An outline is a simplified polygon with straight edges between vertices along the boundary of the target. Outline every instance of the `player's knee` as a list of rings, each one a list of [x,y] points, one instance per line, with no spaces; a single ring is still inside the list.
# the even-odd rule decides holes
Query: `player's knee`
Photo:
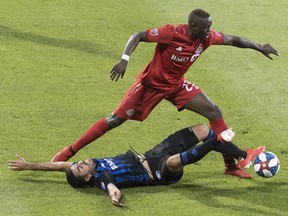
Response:
[[[115,114],[113,113],[111,114],[106,118],[107,124],[110,130],[111,129],[112,129],[119,126],[125,122],[127,120],[122,118],[121,118]]]
[[[169,158],[166,162],[161,165],[161,174],[164,179],[169,180],[175,181],[177,179],[181,178],[181,177],[183,173],[183,166],[182,166],[177,169],[176,168],[176,167],[173,167],[176,165],[174,162],[172,165],[171,163],[169,168],[169,164]],[[172,167],[173,165],[172,169],[171,170],[171,165]]]
[[[198,140],[204,140],[209,134],[209,130],[210,130],[208,126],[204,124],[200,124],[200,126],[199,124],[200,130],[202,132],[198,133],[197,139],[198,137]]]
[[[193,131],[198,140],[196,141],[201,141],[205,139],[209,134],[209,130],[210,130],[208,126],[204,124],[197,124],[199,125],[195,125],[190,128],[193,130]]]
[[[222,113],[220,109],[217,105],[214,104],[210,106],[209,109],[208,119],[210,120],[214,120],[219,118],[222,117]]]
[[[183,166],[181,162],[180,155],[181,154],[176,154],[178,155],[174,155],[168,158],[165,165],[166,165],[166,166],[169,170],[171,172],[177,172],[183,168]]]

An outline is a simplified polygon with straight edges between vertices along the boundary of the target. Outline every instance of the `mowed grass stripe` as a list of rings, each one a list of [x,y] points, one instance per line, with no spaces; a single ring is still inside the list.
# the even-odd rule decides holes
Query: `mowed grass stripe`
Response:
[[[241,147],[267,144],[270,150],[276,151],[282,163],[280,173],[274,179],[264,179],[257,177],[250,181],[224,176],[221,155],[213,152],[195,166],[187,167],[183,180],[176,185],[165,187],[134,188],[123,190],[126,209],[117,209],[112,206],[106,194],[96,189],[74,190],[66,184],[64,174],[60,173],[39,173],[27,172],[15,173],[8,170],[5,163],[18,152],[32,161],[48,160],[59,150],[79,137],[94,121],[107,115],[115,108],[128,88],[144,65],[151,59],[155,44],[140,44],[131,58],[125,78],[116,84],[109,81],[109,71],[118,60],[131,33],[151,27],[169,23],[173,24],[186,22],[188,14],[192,8],[199,7],[209,10],[214,21],[213,28],[228,33],[237,34],[262,43],[269,42],[276,47],[282,56],[287,54],[285,36],[285,12],[284,1],[270,2],[254,1],[229,2],[199,1],[190,2],[184,1],[147,1],[137,2],[128,0],[107,2],[91,1],[82,2],[72,1],[44,1],[2,1],[0,30],[1,86],[1,146],[0,157],[3,162],[1,168],[1,209],[4,215],[80,215],[84,213],[88,215],[134,215],[138,213],[142,215],[158,214],[163,215],[189,215],[193,212],[199,215],[251,215],[286,214],[287,168],[285,149],[287,113],[281,107],[287,107],[286,92],[286,63],[283,57],[271,62],[256,52],[228,47],[214,47],[204,53],[187,74],[187,78],[197,84],[221,107],[228,122],[237,132],[235,140]],[[108,156],[125,151],[131,143],[140,153],[151,147],[171,132],[194,123],[207,122],[204,118],[187,111],[179,113],[168,103],[163,101],[151,114],[145,122],[129,122],[108,134],[82,150],[75,156],[75,160],[97,156]],[[278,23],[283,23],[280,29]]]

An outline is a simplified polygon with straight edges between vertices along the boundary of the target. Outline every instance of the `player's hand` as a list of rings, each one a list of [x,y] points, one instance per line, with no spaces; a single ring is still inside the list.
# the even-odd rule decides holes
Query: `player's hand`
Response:
[[[16,153],[17,160],[10,160],[7,162],[8,166],[11,170],[18,171],[25,170],[25,169],[27,165],[27,163],[25,159],[21,156],[17,154]]]
[[[128,62],[129,61],[127,61],[123,59],[121,59],[112,69],[110,72],[110,79],[113,81],[119,81],[117,80],[121,77],[122,79],[125,73]]]
[[[122,195],[121,196],[121,191],[113,184],[109,183],[111,184],[108,184],[107,189],[108,187],[109,196],[113,205],[120,207],[123,207],[124,206],[123,203],[120,202],[121,197]]]
[[[275,54],[273,55],[279,56],[278,52],[269,44],[265,44],[261,47],[262,49],[261,50],[262,54],[269,58],[269,59],[273,60],[273,58],[269,55],[271,54]]]

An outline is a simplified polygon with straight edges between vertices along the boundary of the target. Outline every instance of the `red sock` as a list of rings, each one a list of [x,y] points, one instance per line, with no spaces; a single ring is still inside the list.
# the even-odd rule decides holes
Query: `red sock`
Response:
[[[224,118],[219,118],[219,119],[211,121],[210,122],[210,126],[213,131],[217,134],[218,134],[227,129],[228,127],[226,123],[225,122]]]
[[[210,126],[213,131],[217,134],[218,134],[227,129],[228,127],[224,119],[225,118],[221,118],[216,120],[210,121]],[[234,158],[230,155],[223,153],[222,154],[224,161],[226,167],[230,168],[234,168],[236,166]]]
[[[72,145],[72,149],[76,152],[88,144],[105,134],[109,129],[106,120],[106,118],[103,118],[95,123]]]

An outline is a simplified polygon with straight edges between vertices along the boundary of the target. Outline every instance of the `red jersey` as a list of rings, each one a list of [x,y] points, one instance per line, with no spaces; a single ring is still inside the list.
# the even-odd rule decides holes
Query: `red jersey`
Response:
[[[142,84],[160,90],[168,90],[173,86],[178,85],[183,82],[185,74],[189,68],[206,49],[211,45],[222,44],[224,39],[222,34],[212,30],[206,39],[193,41],[189,37],[187,24],[181,24],[176,26],[170,25],[166,25],[159,28],[153,28],[146,30],[147,38],[149,42],[156,42],[158,43],[156,47],[153,59],[142,71],[139,75],[138,78]]]

